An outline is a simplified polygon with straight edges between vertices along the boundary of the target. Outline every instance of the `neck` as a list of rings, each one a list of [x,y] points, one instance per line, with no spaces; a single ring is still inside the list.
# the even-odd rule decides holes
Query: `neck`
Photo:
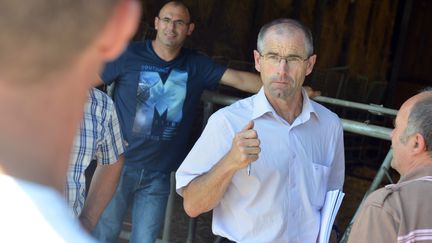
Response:
[[[169,47],[163,44],[159,41],[157,39],[152,41],[152,46],[156,54],[163,60],[168,62],[176,58],[180,53],[182,47]]]
[[[301,92],[297,92],[292,96],[287,98],[281,99],[283,98],[276,98],[269,96],[267,96],[267,98],[274,109],[278,115],[279,115],[290,124],[292,124],[298,115],[301,113],[303,104],[303,99],[302,94]]]
[[[28,84],[20,86],[10,85],[6,82],[0,82],[0,113],[2,117],[0,121],[0,166],[3,174],[49,186],[61,191],[64,187],[68,163],[74,135],[78,127],[83,111],[87,86],[75,81],[85,77],[79,76],[63,75],[60,83],[58,75],[52,80],[31,80],[39,85]]]
[[[411,161],[411,162],[407,164],[406,168],[399,172],[401,176],[404,176],[421,167],[426,166],[432,166],[432,159],[428,153],[426,152],[425,151],[422,155],[418,156]]]

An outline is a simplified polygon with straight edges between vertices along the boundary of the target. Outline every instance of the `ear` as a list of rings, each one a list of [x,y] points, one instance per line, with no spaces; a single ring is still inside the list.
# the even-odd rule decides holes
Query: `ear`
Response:
[[[254,54],[255,68],[259,73],[260,71],[261,68],[260,67],[261,56],[260,53],[256,50],[254,50],[253,53]]]
[[[154,20],[154,26],[155,30],[158,30],[159,21],[159,17],[157,15]]]
[[[97,41],[98,49],[101,56],[105,61],[111,60],[117,57],[123,51],[127,44],[129,40],[135,32],[138,25],[141,12],[141,7],[139,2],[135,0],[119,0],[117,4],[114,8],[112,13],[102,30]]]
[[[426,149],[426,143],[424,137],[420,133],[416,133],[413,137],[412,142],[412,150],[414,154],[416,154],[424,152]]]
[[[314,55],[310,56],[308,60],[307,59],[307,63],[306,76],[310,74],[311,73],[316,62],[316,59],[317,57],[315,53]]]
[[[190,23],[188,27],[188,31],[187,34],[188,36],[192,34],[194,30],[195,26],[195,24],[194,23]]]

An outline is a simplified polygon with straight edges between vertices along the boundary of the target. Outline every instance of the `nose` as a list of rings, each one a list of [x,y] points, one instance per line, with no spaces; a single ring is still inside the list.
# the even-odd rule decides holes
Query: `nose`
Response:
[[[279,63],[278,67],[281,73],[282,72],[287,72],[289,68],[289,63],[287,59],[286,58],[282,58]]]
[[[167,25],[167,28],[171,30],[172,29],[174,29],[176,25],[174,21],[169,21]]]

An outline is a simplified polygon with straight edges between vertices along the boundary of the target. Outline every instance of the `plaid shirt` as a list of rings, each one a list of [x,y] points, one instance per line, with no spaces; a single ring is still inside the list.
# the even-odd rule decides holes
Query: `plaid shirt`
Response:
[[[98,164],[105,165],[115,163],[120,155],[124,152],[124,148],[118,120],[114,105],[111,99],[104,93],[94,88],[89,93],[88,100],[85,107],[84,116],[80,126],[79,132],[75,138],[70,162],[67,177],[67,182],[65,190],[66,199],[76,215],[80,214],[84,204],[85,198],[85,177],[84,172],[92,160],[96,160]]]

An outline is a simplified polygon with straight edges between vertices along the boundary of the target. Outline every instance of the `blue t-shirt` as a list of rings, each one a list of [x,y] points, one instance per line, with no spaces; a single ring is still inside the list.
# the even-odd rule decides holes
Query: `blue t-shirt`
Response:
[[[144,169],[167,172],[176,170],[186,155],[188,140],[196,109],[203,90],[216,88],[227,67],[215,63],[208,57],[187,48],[183,48],[178,56],[174,60],[167,62],[161,59],[154,51],[150,40],[147,41],[131,43],[123,54],[116,60],[107,64],[102,75],[102,80],[107,84],[115,83],[113,98],[115,103],[122,131],[126,142],[125,161],[126,165]]]

